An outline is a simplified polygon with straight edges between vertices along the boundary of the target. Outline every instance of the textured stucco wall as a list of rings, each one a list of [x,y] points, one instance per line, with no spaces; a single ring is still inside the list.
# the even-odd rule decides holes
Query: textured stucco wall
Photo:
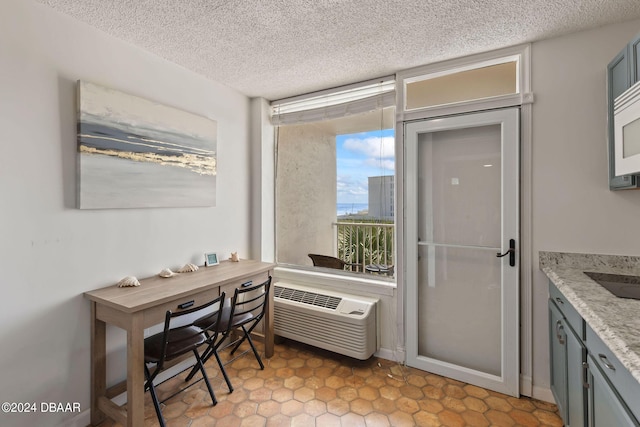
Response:
[[[335,249],[334,239],[335,229],[332,224],[336,221],[336,206],[337,190],[335,132],[320,125],[281,126],[278,136],[278,147],[276,193],[276,224],[277,258],[279,263],[302,265],[312,265],[308,253],[334,255]]]

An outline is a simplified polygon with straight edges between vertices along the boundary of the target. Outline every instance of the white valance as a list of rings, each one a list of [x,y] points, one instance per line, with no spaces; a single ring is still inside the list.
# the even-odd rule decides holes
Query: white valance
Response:
[[[395,88],[395,78],[391,76],[371,80],[355,84],[271,102],[271,121],[273,125],[297,124],[328,120],[371,111],[396,105]]]

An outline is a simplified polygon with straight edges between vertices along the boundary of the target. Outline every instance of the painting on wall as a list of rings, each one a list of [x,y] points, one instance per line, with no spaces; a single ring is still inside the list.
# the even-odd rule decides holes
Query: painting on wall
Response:
[[[88,82],[78,81],[78,208],[86,209],[216,206],[217,141],[217,122],[208,118]]]

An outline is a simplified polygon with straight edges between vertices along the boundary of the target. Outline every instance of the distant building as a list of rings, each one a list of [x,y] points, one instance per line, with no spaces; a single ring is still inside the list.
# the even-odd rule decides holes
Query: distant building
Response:
[[[369,217],[384,219],[393,219],[394,215],[394,200],[395,196],[394,191],[394,176],[384,176],[368,177],[368,213]]]

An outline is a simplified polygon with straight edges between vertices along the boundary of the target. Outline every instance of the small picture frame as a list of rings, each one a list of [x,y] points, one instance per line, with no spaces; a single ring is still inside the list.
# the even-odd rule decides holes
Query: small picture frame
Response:
[[[205,266],[211,266],[218,265],[219,263],[218,254],[213,252],[209,253],[205,253]]]

